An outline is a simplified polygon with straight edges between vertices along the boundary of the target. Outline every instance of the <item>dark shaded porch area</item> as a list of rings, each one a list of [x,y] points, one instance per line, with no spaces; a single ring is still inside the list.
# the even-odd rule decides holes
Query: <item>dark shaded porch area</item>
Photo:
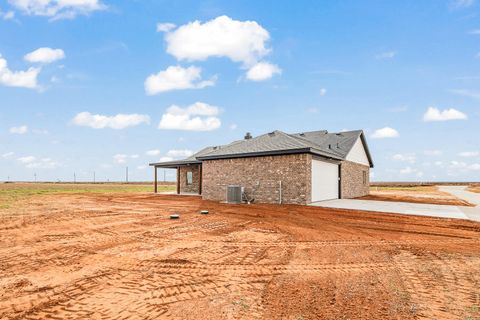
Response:
[[[171,161],[173,162],[153,163],[149,165],[154,167],[154,193],[158,193],[158,168],[176,169],[176,194],[183,195],[201,195],[202,191],[202,167],[201,162],[197,161],[193,162],[177,161]]]

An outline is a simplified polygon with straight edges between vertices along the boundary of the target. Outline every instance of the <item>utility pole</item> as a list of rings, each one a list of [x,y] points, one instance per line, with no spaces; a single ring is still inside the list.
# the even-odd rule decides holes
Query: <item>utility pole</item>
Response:
[[[37,175],[38,174],[34,173],[34,178],[35,184],[37,181]]]
[[[165,172],[163,172],[164,174],[164,178],[163,180],[165,183],[166,179],[166,169],[162,170]]]
[[[74,178],[73,182],[75,185],[76,181],[76,174],[74,171],[73,178]]]
[[[95,174],[95,170],[93,173],[93,182],[95,185],[96,179]]]
[[[128,165],[126,168],[126,183],[128,183]]]

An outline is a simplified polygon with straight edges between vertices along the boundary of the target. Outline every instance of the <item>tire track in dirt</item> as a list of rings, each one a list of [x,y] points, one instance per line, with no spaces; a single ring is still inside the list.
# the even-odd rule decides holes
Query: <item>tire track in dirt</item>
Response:
[[[480,304],[478,290],[480,282],[480,274],[472,274],[464,270],[480,270],[480,261],[461,257],[454,257],[442,255],[431,252],[416,255],[409,252],[403,252],[397,258],[395,263],[399,266],[402,273],[406,280],[406,284],[415,301],[418,303],[419,312],[419,316],[425,319],[442,319],[467,318],[465,314],[465,308],[459,307],[465,302],[470,303],[472,307]],[[460,264],[464,268],[458,268]]]
[[[310,248],[332,246],[388,246],[411,245],[438,244],[436,245],[449,244],[480,245],[480,239],[455,239],[423,240],[419,239],[403,240],[344,240],[338,241],[334,240],[316,241],[279,241],[265,242],[243,241],[237,241],[229,243],[230,242],[220,239],[215,240],[215,239],[208,240],[191,240],[190,243],[198,244],[198,246],[204,246],[220,244],[225,247],[231,246],[236,247],[301,247]],[[160,240],[161,241],[167,243],[174,242],[177,240],[165,239]]]

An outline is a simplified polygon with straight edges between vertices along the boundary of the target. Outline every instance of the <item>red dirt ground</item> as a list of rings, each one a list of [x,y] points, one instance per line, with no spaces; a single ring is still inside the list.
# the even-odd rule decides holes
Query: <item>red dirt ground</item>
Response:
[[[428,204],[448,205],[459,206],[468,206],[473,207],[474,205],[462,199],[460,199],[446,192],[439,191],[437,186],[425,186],[387,187],[383,186],[377,187],[371,187],[370,194],[358,199],[365,200],[387,201],[400,202],[421,203]]]
[[[82,193],[34,196],[18,202],[0,217],[0,319],[322,319],[475,319],[480,317],[480,224],[469,221],[359,212],[290,205],[229,205],[203,201],[196,197],[158,196],[143,193],[93,194]],[[180,220],[169,220],[168,215],[173,212],[181,213]],[[199,215],[199,209],[210,209],[210,215]]]

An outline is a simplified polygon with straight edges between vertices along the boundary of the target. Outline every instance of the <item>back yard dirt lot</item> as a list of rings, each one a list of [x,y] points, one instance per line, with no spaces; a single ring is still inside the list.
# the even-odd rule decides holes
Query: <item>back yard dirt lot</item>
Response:
[[[91,193],[88,186],[77,191],[34,192],[4,201],[0,211],[0,319],[326,319],[479,319],[480,312],[480,224],[469,221],[358,212],[289,205],[228,205],[204,201],[196,197],[153,195],[141,189],[131,190],[102,189]],[[0,193],[7,194],[16,187],[0,185]],[[181,213],[180,220],[169,220],[168,215],[173,212]],[[210,209],[210,215],[199,215],[199,209]]]

